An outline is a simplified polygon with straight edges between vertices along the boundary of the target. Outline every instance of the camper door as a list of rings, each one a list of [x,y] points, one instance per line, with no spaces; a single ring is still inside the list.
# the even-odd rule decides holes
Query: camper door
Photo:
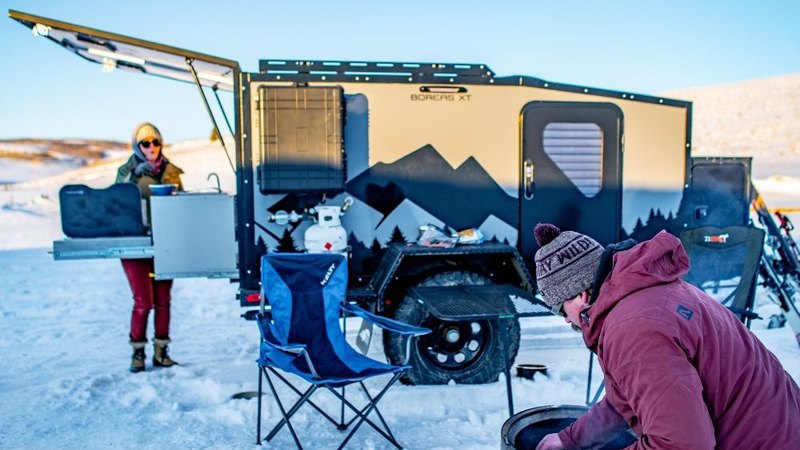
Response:
[[[622,111],[611,103],[565,102],[532,102],[523,107],[521,127],[522,137],[520,203],[520,242],[522,255],[533,255],[538,247],[531,230],[540,222],[549,222],[565,230],[574,230],[591,236],[605,245],[617,241],[621,233],[622,183],[621,157],[622,147]]]

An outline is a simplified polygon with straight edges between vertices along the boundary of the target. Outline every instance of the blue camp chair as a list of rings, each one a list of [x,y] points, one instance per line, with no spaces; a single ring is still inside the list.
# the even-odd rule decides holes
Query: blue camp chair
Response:
[[[346,340],[339,321],[342,313],[357,315],[385,329],[411,337],[429,333],[428,329],[411,326],[369,313],[361,308],[346,302],[347,270],[346,259],[340,254],[271,253],[262,257],[262,306],[257,318],[261,336],[259,364],[257,444],[261,442],[261,405],[262,381],[266,380],[283,417],[267,435],[266,440],[270,441],[283,426],[287,426],[297,447],[303,448],[290,419],[306,402],[340,430],[352,427],[338,448],[343,448],[363,423],[368,424],[397,448],[401,448],[376,406],[387,391],[410,366],[386,364],[369,358],[355,350]],[[319,388],[329,391],[341,401],[341,420],[337,421],[310,399]],[[272,376],[285,382],[300,398],[287,410],[277,393]],[[336,390],[357,382],[368,401],[359,409],[344,397],[344,389]],[[393,375],[388,383],[375,395],[370,395],[363,380],[380,375]],[[303,392],[278,371],[295,375],[309,385]],[[347,423],[344,419],[345,406],[355,414]],[[374,412],[382,427],[368,418]],[[270,307],[268,312],[264,298]]]

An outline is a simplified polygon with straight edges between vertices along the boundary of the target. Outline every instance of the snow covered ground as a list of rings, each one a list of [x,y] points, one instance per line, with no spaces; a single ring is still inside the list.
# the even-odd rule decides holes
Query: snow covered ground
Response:
[[[241,319],[234,285],[224,280],[176,279],[173,294],[172,353],[182,366],[136,374],[129,374],[128,319],[133,302],[118,260],[54,261],[49,253],[52,240],[61,238],[57,192],[66,183],[81,183],[98,188],[109,185],[122,158],[116,157],[83,167],[25,164],[0,158],[0,406],[0,448],[19,449],[130,448],[255,449],[256,400],[234,399],[233,394],[256,390],[258,334],[255,324]],[[756,185],[771,206],[800,208],[800,153],[798,149],[796,101],[752,121],[743,111],[765,111],[770,108],[745,108],[745,101],[769,97],[768,107],[787,96],[754,93],[760,86],[769,91],[784,92],[785,85],[796,86],[799,78],[795,76],[762,84],[693,91],[674,96],[695,100],[695,150],[702,155],[755,155],[753,173]],[[503,376],[498,383],[473,386],[396,386],[385,396],[381,408],[401,444],[410,449],[497,449],[500,444],[500,429],[508,414]],[[556,317],[522,320],[522,340],[517,362],[545,364],[550,368],[548,377],[537,376],[534,381],[512,377],[516,411],[548,404],[583,404],[589,355],[579,336]],[[234,192],[234,178],[220,144],[197,141],[169,146],[164,152],[187,172],[184,181],[188,190],[206,189],[214,185],[206,176],[212,170],[220,175],[223,191]],[[752,331],[774,352],[794,379],[800,381],[800,351],[788,327],[768,331],[764,320],[753,322]],[[305,408],[295,418],[301,438],[312,449],[335,448],[342,435]],[[366,449],[388,448],[383,439],[367,428],[358,431],[349,448]],[[765,318],[778,311],[761,290],[757,291],[757,312]],[[291,437],[285,430],[262,448],[293,449]],[[265,402],[264,429],[269,429],[280,413],[270,401]],[[384,358],[379,338],[369,352],[375,359]],[[333,398],[321,396],[321,403],[337,410]],[[746,133],[747,124],[759,125],[756,133]],[[354,319],[349,326],[351,340],[358,324]],[[791,214],[795,224],[800,224],[800,214]],[[717,121],[718,111],[728,115]],[[747,98],[734,95],[745,91]]]
[[[233,400],[233,393],[256,390],[257,326],[238,317],[238,307],[234,299],[234,286],[223,281],[177,280],[174,288],[173,353],[182,366],[167,370],[149,370],[142,374],[128,374],[127,322],[131,305],[128,289],[118,261],[53,262],[43,249],[0,251],[1,279],[4,293],[0,306],[0,354],[5,362],[0,367],[0,390],[3,402],[1,438],[2,448],[254,448],[256,400]],[[382,402],[382,409],[403,445],[412,449],[485,449],[498,447],[500,428],[507,415],[503,382],[480,386],[394,387]],[[552,367],[550,379],[513,380],[517,408],[554,403],[582,403],[588,352],[580,349],[580,337],[552,318],[526,322],[519,361],[545,363]],[[310,448],[330,448],[343,436],[302,409],[297,418],[298,432],[305,436]],[[385,448],[379,436],[366,428],[357,434],[351,448]],[[292,448],[290,434],[281,432],[266,448]],[[274,422],[280,413],[275,405],[265,402],[265,425]],[[371,350],[372,357],[383,358],[379,344]],[[324,402],[336,410],[333,400],[323,395]]]
[[[4,287],[0,304],[0,359],[0,395],[2,399],[0,438],[1,448],[131,448],[142,449],[187,448],[254,448],[255,400],[231,399],[234,393],[256,390],[257,331],[255,325],[239,318],[233,286],[223,281],[177,280],[174,287],[173,354],[183,365],[169,370],[150,370],[141,374],[128,374],[127,322],[131,305],[130,295],[117,260],[54,262],[44,249],[0,251],[0,284]],[[501,425],[507,417],[504,382],[474,386],[396,386],[382,402],[382,409],[406,449],[497,449]],[[516,410],[545,404],[581,404],[584,398],[588,355],[579,337],[555,317],[523,320],[521,351],[516,362],[543,363],[550,367],[549,378],[538,377],[533,381],[513,377]],[[800,380],[800,353],[788,328],[767,330],[762,320],[754,323],[753,330],[782,361],[794,378]],[[332,448],[341,435],[306,410],[297,414],[298,431],[308,439],[309,448]],[[384,444],[371,429],[359,431],[351,448],[385,448]],[[266,448],[292,448],[289,433],[281,433]],[[266,423],[272,423],[280,413],[272,403],[265,403]],[[383,357],[379,344],[370,350],[373,358]],[[330,397],[322,403],[335,406]]]

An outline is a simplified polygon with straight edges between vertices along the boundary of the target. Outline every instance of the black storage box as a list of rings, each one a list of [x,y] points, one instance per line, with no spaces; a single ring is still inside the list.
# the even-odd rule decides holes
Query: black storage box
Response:
[[[62,229],[66,236],[76,238],[115,237],[128,236],[141,236],[146,234],[146,228],[143,221],[140,189],[133,183],[119,183],[104,189],[94,189],[84,185],[66,185],[60,189],[59,195]]]
[[[346,179],[343,140],[343,93],[341,87],[276,87],[265,86],[258,89],[258,135],[254,143],[259,153],[259,184],[261,193],[338,193],[344,191]]]

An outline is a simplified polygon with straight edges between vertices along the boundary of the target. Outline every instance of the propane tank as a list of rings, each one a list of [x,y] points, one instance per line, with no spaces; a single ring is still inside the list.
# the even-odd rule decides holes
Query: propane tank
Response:
[[[340,217],[352,203],[352,199],[347,198],[342,207],[336,206],[324,206],[318,205],[310,211],[315,217],[315,223],[307,228],[304,234],[304,244],[305,248],[308,253],[336,253],[347,254],[347,233],[341,222]]]

